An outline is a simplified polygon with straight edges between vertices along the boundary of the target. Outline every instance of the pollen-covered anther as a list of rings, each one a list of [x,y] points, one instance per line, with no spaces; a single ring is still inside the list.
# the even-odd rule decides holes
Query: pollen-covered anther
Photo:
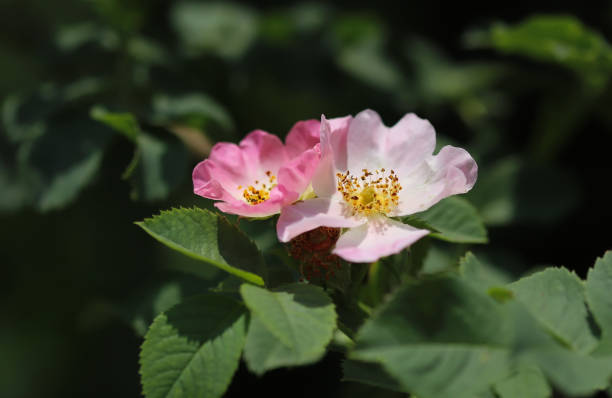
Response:
[[[266,171],[265,175],[269,183],[270,184],[266,184],[265,181],[255,180],[253,185],[249,185],[243,191],[242,195],[246,202],[251,205],[256,205],[261,203],[265,201],[270,198],[270,192],[276,185],[276,177],[270,171]],[[242,186],[238,186],[237,189],[242,191],[243,187]]]
[[[350,205],[350,211],[352,215],[362,215],[366,216],[376,214],[387,214],[397,206],[399,202],[399,191],[401,191],[402,187],[394,170],[388,171],[384,168],[374,170],[362,169],[362,175],[358,177],[351,175],[349,170],[345,173],[337,173],[337,189],[342,195],[346,203]]]

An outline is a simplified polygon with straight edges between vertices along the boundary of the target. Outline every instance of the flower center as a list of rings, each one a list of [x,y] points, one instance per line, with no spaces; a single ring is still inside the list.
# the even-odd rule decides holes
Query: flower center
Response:
[[[255,180],[253,185],[249,185],[243,190],[243,186],[238,186],[237,189],[243,191],[242,195],[248,204],[252,205],[256,205],[261,203],[267,200],[270,196],[270,192],[276,185],[276,177],[270,171],[266,171],[265,173],[268,183],[263,182],[258,180]]]
[[[337,173],[337,189],[342,195],[346,203],[350,205],[349,212],[353,215],[358,215],[388,214],[399,202],[399,192],[402,188],[398,178],[394,170],[387,171],[383,168],[371,171],[367,169],[362,169],[362,175],[358,177],[350,174],[350,170],[345,173]]]

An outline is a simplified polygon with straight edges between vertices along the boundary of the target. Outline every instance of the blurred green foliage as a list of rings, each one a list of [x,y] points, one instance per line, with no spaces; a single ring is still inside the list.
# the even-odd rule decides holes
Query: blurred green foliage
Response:
[[[494,24],[486,33],[472,32],[467,37],[468,43],[475,46],[480,45],[488,45],[504,53],[526,56],[539,60],[559,64],[574,70],[584,78],[596,86],[600,86],[603,80],[608,78],[612,69],[612,47],[599,33],[587,28],[578,18],[571,16],[557,16],[541,15],[530,17],[518,24],[511,26],[502,23]]]
[[[195,205],[210,209],[211,204],[191,193],[190,168],[206,156],[212,144],[221,140],[236,141],[255,127],[283,136],[296,120],[352,114],[369,107],[379,111],[388,124],[413,111],[431,121],[438,131],[438,147],[449,143],[466,147],[478,161],[480,177],[469,199],[488,227],[490,244],[476,249],[489,275],[517,276],[537,265],[562,263],[580,273],[610,245],[607,225],[612,221],[606,189],[610,179],[609,146],[612,140],[612,92],[611,11],[570,6],[522,8],[512,16],[484,10],[479,14],[464,10],[441,16],[439,10],[411,8],[409,13],[388,5],[296,2],[282,5],[236,2],[76,0],[61,2],[0,0],[0,72],[0,262],[2,269],[0,302],[7,311],[0,337],[0,384],[6,397],[72,396],[137,397],[141,390],[137,370],[139,338],[156,314],[187,296],[214,287],[231,290],[232,283],[213,269],[176,255],[147,237],[132,223],[165,208]],[[341,373],[337,361],[322,368],[271,374],[256,382],[241,370],[227,393],[239,396],[258,385]],[[435,242],[418,268],[425,275],[453,270],[468,247]],[[280,258],[284,248],[270,235],[266,221],[259,224],[228,218],[247,232],[267,257]],[[542,375],[529,367],[517,369],[516,379],[537,384]],[[335,396],[355,390],[329,382],[329,393]],[[510,395],[515,382],[496,386],[500,396]],[[186,282],[184,271],[201,277],[197,282]],[[477,242],[485,239],[479,225],[474,227]],[[303,391],[323,395],[314,385]]]

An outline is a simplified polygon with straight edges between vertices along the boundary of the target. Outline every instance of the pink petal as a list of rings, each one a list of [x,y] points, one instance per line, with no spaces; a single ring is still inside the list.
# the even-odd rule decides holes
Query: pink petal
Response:
[[[333,198],[317,198],[299,202],[287,207],[283,208],[277,224],[277,231],[278,239],[282,242],[286,242],[303,233],[322,226],[342,228],[358,226],[367,221],[364,219],[359,219],[346,215],[344,205],[335,197]]]
[[[201,178],[207,164],[202,164],[202,162],[197,166],[201,167],[194,169],[194,193],[203,197],[216,200],[232,201],[237,199],[225,189],[218,181],[209,179],[208,181]],[[200,176],[196,177],[196,172]]]
[[[215,179],[226,191],[233,193],[238,186],[247,186],[253,184],[255,180],[262,180],[265,176],[265,172],[269,170],[274,174],[278,173],[279,168],[287,159],[285,148],[278,137],[260,130],[255,130],[247,135],[238,145],[224,142],[218,143],[212,148],[209,158],[196,165],[192,174],[195,194],[207,197],[205,186]],[[209,197],[213,199],[221,199],[221,197]]]
[[[347,135],[351,124],[353,120],[352,116],[345,116],[347,117],[336,118],[327,120],[329,134],[327,137],[332,151],[334,162],[334,167],[338,170],[345,170],[347,162]]]
[[[323,114],[321,120],[321,159],[313,177],[312,183],[315,193],[320,197],[331,197],[336,191],[336,170],[345,170],[347,157],[346,146],[346,138],[349,127],[352,120],[351,116],[342,117],[327,120]]]
[[[436,141],[434,128],[428,120],[419,118],[416,114],[411,113],[406,115],[392,127],[391,127],[387,136],[386,145],[384,152],[384,159],[390,163],[388,167],[399,169],[405,172],[412,171],[433,154]]]
[[[477,177],[477,164],[465,149],[445,145],[436,156],[432,156],[417,169],[408,175],[403,175],[398,173],[402,189],[399,194],[399,205],[392,215],[397,216],[407,215],[426,210],[442,199],[452,195],[466,193],[473,187]]]
[[[260,130],[255,130],[247,135],[240,143],[240,148],[243,154],[245,164],[248,168],[237,171],[243,173],[251,171],[260,172],[271,171],[273,175],[278,171],[282,164],[288,160],[286,150],[281,140],[276,136]]]
[[[261,203],[254,205],[249,204],[241,200],[232,199],[221,202],[216,202],[214,205],[220,210],[226,213],[239,215],[246,217],[267,217],[279,213],[288,195],[287,194],[282,187],[277,186],[270,191],[270,198]]]
[[[418,229],[413,227],[385,217],[381,217],[372,220],[368,223],[355,228],[351,228],[340,236],[332,253],[337,255],[347,261],[355,263],[365,263],[374,262],[383,257],[398,253],[426,235],[431,231]]]
[[[347,158],[346,169],[339,169],[342,171],[351,170],[354,174],[358,172],[360,173],[362,168],[375,169],[382,167],[392,167],[384,163],[384,150],[387,133],[387,129],[382,122],[379,115],[374,110],[364,110],[357,115],[351,123],[347,134],[346,143],[346,148]],[[333,144],[342,145],[341,141]],[[334,148],[336,152],[341,148]]]
[[[391,128],[386,127],[377,113],[371,110],[361,111],[354,119],[347,134],[348,169],[355,173],[360,173],[362,168],[373,169],[383,168],[396,170],[400,169],[408,172],[419,166],[427,157],[431,156],[435,147],[435,131],[429,121],[420,118],[412,113],[406,115]]]
[[[241,150],[237,145],[223,142],[215,145],[212,149],[209,158],[199,163],[194,169],[192,175],[195,193],[202,196],[208,197],[206,193],[207,189],[205,188],[211,181],[216,180],[220,186],[228,189],[246,184],[248,177],[244,172],[247,167]],[[216,197],[210,197],[212,199],[219,199],[220,195]]]
[[[447,181],[447,189],[449,195],[469,192],[474,185],[477,179],[478,169],[476,162],[466,150],[448,145],[442,148],[438,154],[434,156],[430,164],[433,170],[438,170],[438,175],[443,175]]]
[[[278,184],[283,187],[288,192],[296,194],[287,198],[286,204],[290,204],[297,200],[301,194],[305,191],[310,184],[314,173],[319,162],[320,155],[317,144],[316,148],[309,149],[299,154],[293,159],[280,168],[278,175]]]
[[[255,130],[247,135],[238,145],[223,142],[215,145],[212,150],[209,158],[196,165],[192,174],[195,193],[206,198],[223,201],[215,204],[221,211],[251,217],[262,217],[279,213],[283,205],[297,199],[300,195],[293,192],[288,192],[283,186],[277,186],[270,191],[270,198],[264,202],[256,205],[250,205],[242,199],[243,189],[250,185],[256,185],[255,181],[264,181],[268,180],[267,171],[277,175],[282,164],[287,162],[286,150],[278,137],[260,130]]]
[[[303,152],[312,148],[320,142],[320,121],[312,119],[314,120],[299,121],[293,126],[287,135],[285,140],[287,153],[290,159],[291,158],[298,156]]]

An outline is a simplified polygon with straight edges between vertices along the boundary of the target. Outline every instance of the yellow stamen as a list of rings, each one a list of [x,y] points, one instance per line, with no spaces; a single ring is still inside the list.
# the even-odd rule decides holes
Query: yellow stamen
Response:
[[[377,214],[387,214],[399,204],[399,192],[402,188],[399,182],[399,179],[393,169],[387,174],[386,169],[382,168],[371,172],[367,169],[362,169],[362,175],[359,177],[352,176],[348,170],[345,174],[337,173],[337,189],[342,195],[345,201],[349,206],[348,210],[351,215],[362,215],[367,216]]]
[[[247,203],[251,205],[256,205],[261,203],[267,200],[270,196],[270,191],[277,185],[274,182],[276,178],[270,171],[266,171],[265,174],[268,178],[270,185],[264,184],[266,183],[260,185],[260,181],[256,179],[254,185],[249,185],[243,192],[243,196]],[[242,190],[242,186],[238,186],[238,190]]]

